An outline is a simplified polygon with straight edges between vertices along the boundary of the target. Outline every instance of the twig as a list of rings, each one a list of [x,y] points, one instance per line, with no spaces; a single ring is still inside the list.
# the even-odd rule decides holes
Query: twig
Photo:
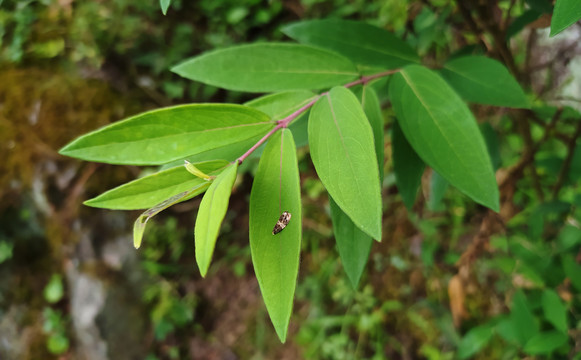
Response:
[[[324,92],[318,95],[305,105],[283,119],[277,121],[277,125],[235,161],[237,161],[239,165],[253,152],[277,131],[283,128],[287,128],[290,123],[315,104],[319,98],[328,94],[328,92]],[[362,84],[366,84],[373,80],[393,74],[400,71],[398,68],[394,70],[390,70],[367,76],[363,76],[358,80],[342,85],[347,88]]]

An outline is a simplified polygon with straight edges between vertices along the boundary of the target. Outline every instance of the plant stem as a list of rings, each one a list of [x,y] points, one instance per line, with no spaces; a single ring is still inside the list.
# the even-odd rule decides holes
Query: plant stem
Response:
[[[283,119],[277,121],[277,125],[271,130],[255,144],[236,160],[240,164],[254,151],[261,145],[271,136],[277,131],[283,128],[287,128],[289,124],[304,112],[314,105],[318,100],[321,97],[328,94],[328,91],[320,94],[315,97],[305,105]],[[399,71],[399,69],[395,69],[367,76],[363,76],[357,80],[343,85],[344,87],[349,88],[361,84],[366,84],[370,81],[393,74]]]

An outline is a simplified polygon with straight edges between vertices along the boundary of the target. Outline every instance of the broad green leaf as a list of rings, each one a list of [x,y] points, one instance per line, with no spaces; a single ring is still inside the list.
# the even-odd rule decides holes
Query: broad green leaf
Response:
[[[298,42],[322,47],[339,53],[360,64],[378,67],[382,69],[394,69],[412,63],[419,63],[419,57],[411,47],[405,42],[391,33],[381,28],[363,22],[336,19],[302,21],[282,27],[284,33]]]
[[[216,50],[201,55],[188,60],[174,67],[172,71],[186,78],[231,90],[251,92],[271,92],[289,90],[313,90],[326,88],[351,81],[359,76],[355,66],[346,58],[338,54],[322,49],[304,45],[281,43],[257,43]]]
[[[218,175],[207,190],[201,202],[196,220],[194,232],[196,260],[202,276],[205,277],[210,264],[220,227],[226,213],[232,188],[237,174],[238,162],[235,162]]]
[[[375,239],[381,240],[382,209],[379,176],[372,129],[357,99],[353,93],[343,87],[334,87],[330,92],[319,99],[312,109],[309,118],[309,142],[312,160],[320,179],[335,202],[351,219],[360,229]]]
[[[284,129],[271,136],[260,160],[251,191],[249,217],[249,233],[252,258],[256,275],[270,318],[281,341],[285,342],[290,318],[298,273],[301,238],[301,206],[299,177],[295,145],[290,130]],[[283,211],[288,211],[291,215],[290,221],[280,233],[273,235],[273,229]]]
[[[559,296],[554,290],[550,289],[544,289],[542,296],[542,306],[545,318],[558,330],[566,334],[568,330],[567,319],[567,309]]]
[[[514,295],[511,310],[511,320],[515,335],[519,343],[522,345],[526,344],[528,340],[539,334],[539,325],[529,307],[526,297],[522,291],[523,290],[518,290]]]
[[[310,91],[304,90],[299,91],[290,91],[266,95],[248,102],[245,105],[252,107],[265,113],[271,117],[271,119],[277,121],[285,118],[309,103],[314,99],[317,95]],[[289,128],[293,134],[294,140],[298,148],[308,144],[307,125],[307,116],[309,111],[307,110],[294,120],[290,124]],[[258,149],[256,153],[262,153]]]
[[[221,159],[233,162],[235,160],[243,154],[259,140],[265,135],[262,133],[257,136],[237,142],[233,142],[218,148],[198,153],[187,158],[191,163],[212,160]],[[182,164],[181,158],[177,164],[180,165]]]
[[[523,351],[528,354],[533,355],[548,354],[558,349],[562,346],[567,343],[568,339],[567,335],[557,331],[545,331],[547,332],[542,332],[533,337],[528,341],[524,347]]]
[[[390,84],[389,94],[400,126],[407,140],[423,161],[435,170],[451,184],[477,202],[494,210],[499,211],[499,191],[484,140],[473,115],[466,105],[438,74],[421,66],[411,65],[394,75]]]
[[[117,164],[158,165],[206,151],[246,140],[268,132],[274,125],[265,113],[245,106],[230,104],[194,104],[165,108],[144,113],[107,126],[78,138],[60,150],[60,154],[85,160]]]
[[[197,186],[187,191],[182,192],[171,197],[165,200],[144,212],[138,217],[134,223],[133,232],[133,244],[136,249],[140,248],[147,223],[152,217],[175,204],[188,199],[206,190],[210,186],[210,182],[197,184]]]
[[[329,201],[334,233],[339,253],[343,266],[353,288],[356,289],[370,254],[371,247],[373,239],[357,227],[346,214],[342,211],[330,196]]]
[[[394,170],[396,181],[396,185],[406,207],[411,210],[415,202],[418,189],[421,183],[421,179],[425,168],[425,165],[408,142],[403,133],[397,121],[394,120],[392,128],[392,155]]]
[[[130,182],[110,190],[92,199],[85,201],[84,204],[88,206],[118,210],[128,210],[147,209],[155,206],[169,198],[176,195],[190,190],[196,188],[197,192],[192,193],[189,197],[183,198],[186,200],[203,192],[206,188],[197,187],[208,182],[187,172],[184,166],[179,166],[156,173]],[[221,169],[228,165],[228,162],[223,160],[212,161],[197,163],[194,165],[202,171],[211,175],[215,175]]]
[[[467,101],[482,104],[519,108],[530,108],[530,104],[519,84],[509,72],[500,62],[483,56],[464,56],[447,62],[441,72],[442,75],[451,86]]]
[[[554,36],[576,22],[581,18],[581,3],[577,0],[557,0],[555,5],[553,14],[551,22],[551,31],[550,36]]]
[[[166,15],[168,9],[171,4],[172,0],[160,0],[160,5],[163,15]]]
[[[488,324],[478,326],[471,329],[462,339],[458,347],[458,351],[457,355],[459,359],[466,359],[472,356],[478,352],[486,346],[492,338],[493,332],[492,326]]]

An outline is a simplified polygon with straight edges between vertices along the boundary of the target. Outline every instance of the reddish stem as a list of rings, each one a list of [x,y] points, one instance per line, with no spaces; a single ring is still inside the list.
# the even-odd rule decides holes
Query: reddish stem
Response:
[[[315,104],[320,97],[329,93],[325,92],[320,94],[303,106],[283,119],[277,121],[277,125],[271,130],[247,151],[236,160],[240,164],[254,151],[268,139],[273,134],[280,129],[287,128],[289,124],[304,112]],[[362,84],[366,84],[375,79],[390,75],[399,71],[399,69],[395,69],[367,76],[363,76],[358,80],[342,85],[347,88]]]

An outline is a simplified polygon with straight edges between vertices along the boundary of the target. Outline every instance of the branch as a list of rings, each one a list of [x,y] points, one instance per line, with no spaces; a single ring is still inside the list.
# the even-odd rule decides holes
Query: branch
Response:
[[[320,97],[328,94],[328,91],[320,94],[296,111],[284,118],[277,121],[277,125],[235,161],[237,161],[239,165],[253,152],[277,131],[283,128],[287,128],[290,123],[315,104]],[[390,70],[367,76],[363,76],[357,80],[343,85],[344,87],[349,88],[360,84],[364,85],[373,80],[393,74],[400,71],[400,69],[393,70]]]

